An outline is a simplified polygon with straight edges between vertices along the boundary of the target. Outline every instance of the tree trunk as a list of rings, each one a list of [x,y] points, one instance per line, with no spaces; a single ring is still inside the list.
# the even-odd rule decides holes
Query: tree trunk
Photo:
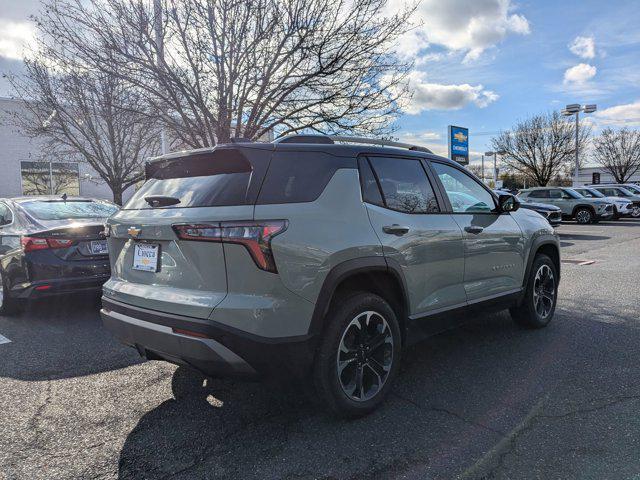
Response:
[[[121,188],[111,186],[111,188],[113,196],[113,202],[120,206],[122,206],[123,200],[123,193]]]

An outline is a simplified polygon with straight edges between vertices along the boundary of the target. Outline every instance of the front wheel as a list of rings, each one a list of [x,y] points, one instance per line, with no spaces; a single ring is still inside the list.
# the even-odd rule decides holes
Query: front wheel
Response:
[[[331,308],[327,317],[328,325],[324,333],[315,362],[314,375],[315,385],[319,398],[328,409],[341,416],[355,417],[367,414],[379,406],[387,394],[398,371],[401,353],[401,336],[396,314],[387,302],[379,296],[371,293],[357,293]]]
[[[543,254],[538,254],[533,262],[527,285],[524,298],[521,305],[510,309],[511,315],[515,322],[527,328],[543,328],[550,322],[553,317],[556,308],[558,284],[558,275],[556,267],[551,258]]]
[[[575,216],[576,220],[578,224],[588,224],[593,222],[594,218],[594,216],[591,210],[587,208],[580,208],[576,211]]]
[[[639,218],[640,216],[640,206],[635,206],[635,205],[633,206],[631,214],[632,218]]]

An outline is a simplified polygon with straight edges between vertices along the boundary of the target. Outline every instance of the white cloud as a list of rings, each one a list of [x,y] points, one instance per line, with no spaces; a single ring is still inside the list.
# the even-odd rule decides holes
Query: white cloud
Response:
[[[0,56],[9,59],[22,59],[24,48],[30,43],[32,43],[35,37],[35,30],[33,26],[30,22],[17,22],[0,19]]]
[[[596,75],[597,69],[596,67],[585,63],[581,63],[567,69],[564,74],[564,84],[583,84],[585,83]]]
[[[424,142],[436,142],[441,140],[442,136],[440,133],[432,131],[424,131],[420,132],[408,132],[401,135],[401,138],[405,141],[409,143]]]
[[[595,58],[596,50],[595,45],[595,41],[594,37],[577,36],[568,46],[571,52],[580,57],[586,59],[591,59]]]
[[[521,14],[512,13],[515,7],[511,4],[511,0],[422,0],[418,7],[414,20],[419,26],[407,35],[408,39],[403,39],[402,43],[408,56],[411,52],[416,55],[431,43],[443,46],[448,49],[465,53],[465,61],[477,59],[485,50],[498,44],[509,34],[525,35],[530,33],[529,21]],[[413,3],[413,0],[391,0],[388,7],[396,11],[406,5]]]
[[[623,126],[640,126],[640,100],[638,100],[633,103],[619,105],[607,108],[596,112],[595,115],[599,124]]]
[[[408,100],[402,105],[402,109],[408,114],[418,114],[425,110],[458,110],[469,104],[473,104],[480,108],[484,108],[499,98],[498,94],[492,91],[484,89],[483,85],[457,84],[441,84],[428,82],[425,72],[413,71],[409,77],[409,87],[413,94],[412,98]]]

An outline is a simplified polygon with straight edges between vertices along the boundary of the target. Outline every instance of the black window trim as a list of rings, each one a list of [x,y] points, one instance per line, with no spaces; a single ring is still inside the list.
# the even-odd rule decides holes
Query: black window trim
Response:
[[[431,171],[433,176],[436,180],[448,210],[446,213],[456,215],[500,215],[504,213],[510,213],[508,212],[498,212],[497,209],[498,205],[497,200],[497,195],[490,189],[462,167],[437,159],[429,158],[423,160]],[[488,212],[456,212],[454,211],[446,193],[446,190],[432,166],[432,163],[438,163],[458,170],[468,176],[490,194],[494,204],[494,209]]]
[[[364,202],[392,211],[409,215],[438,215],[447,213],[443,207],[445,205],[438,189],[434,183],[429,172],[425,167],[424,161],[424,157],[413,157],[390,154],[374,153],[376,154],[363,153],[358,156],[358,158],[363,158],[367,163],[373,174],[377,184],[380,195],[384,204],[383,206],[368,202]],[[378,175],[370,161],[370,158],[376,158],[374,157],[387,158],[394,158],[400,161],[405,160],[409,160],[418,161],[424,172],[427,180],[434,194],[439,211],[437,212],[408,212],[392,208],[387,206],[386,199],[379,180]],[[364,203],[363,189],[362,186],[362,180],[360,180],[361,186],[361,194]]]

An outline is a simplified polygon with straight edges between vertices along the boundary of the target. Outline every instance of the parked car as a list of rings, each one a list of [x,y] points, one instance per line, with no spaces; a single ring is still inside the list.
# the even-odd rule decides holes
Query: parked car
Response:
[[[14,313],[24,301],[61,294],[88,291],[98,292],[110,275],[107,245],[103,232],[105,219],[118,210],[118,206],[109,202],[89,198],[69,197],[40,196],[5,199],[0,199],[0,314]]]
[[[588,198],[581,195],[572,188],[558,187],[536,187],[521,191],[519,196],[527,202],[532,201],[539,201],[557,206],[561,209],[563,217],[575,219],[580,224],[596,223],[601,220],[606,220],[611,218],[614,212],[612,203],[600,199]]]
[[[615,185],[597,185],[592,187],[607,197],[614,197],[627,200],[633,202],[633,210],[631,216],[635,218],[640,217],[640,195],[636,195],[625,186]]]
[[[560,208],[556,206],[548,204],[531,202],[527,202],[522,199],[520,208],[528,209],[536,212],[543,216],[554,228],[560,225],[562,220],[562,213]],[[497,195],[508,193],[512,193],[502,190],[493,190]]]
[[[206,375],[246,377],[276,376],[313,382],[323,405],[341,415],[363,415],[380,405],[398,372],[402,349],[420,339],[474,317],[468,311],[509,308],[516,322],[531,328],[545,327],[554,315],[560,271],[558,236],[539,214],[521,208],[513,195],[496,195],[462,167],[423,148],[396,143],[394,147],[367,146],[375,140],[292,135],[274,143],[239,143],[161,156],[146,165],[147,181],[124,207],[107,221],[112,276],[104,286],[102,317],[105,325],[122,343],[135,347],[143,357],[191,366]]]
[[[590,198],[599,198],[604,200],[613,204],[614,211],[613,218],[618,219],[624,216],[633,216],[634,212],[634,206],[633,202],[625,198],[617,197],[608,197],[596,189],[589,187],[578,187],[573,189],[585,197]],[[638,212],[640,215],[640,208]]]

